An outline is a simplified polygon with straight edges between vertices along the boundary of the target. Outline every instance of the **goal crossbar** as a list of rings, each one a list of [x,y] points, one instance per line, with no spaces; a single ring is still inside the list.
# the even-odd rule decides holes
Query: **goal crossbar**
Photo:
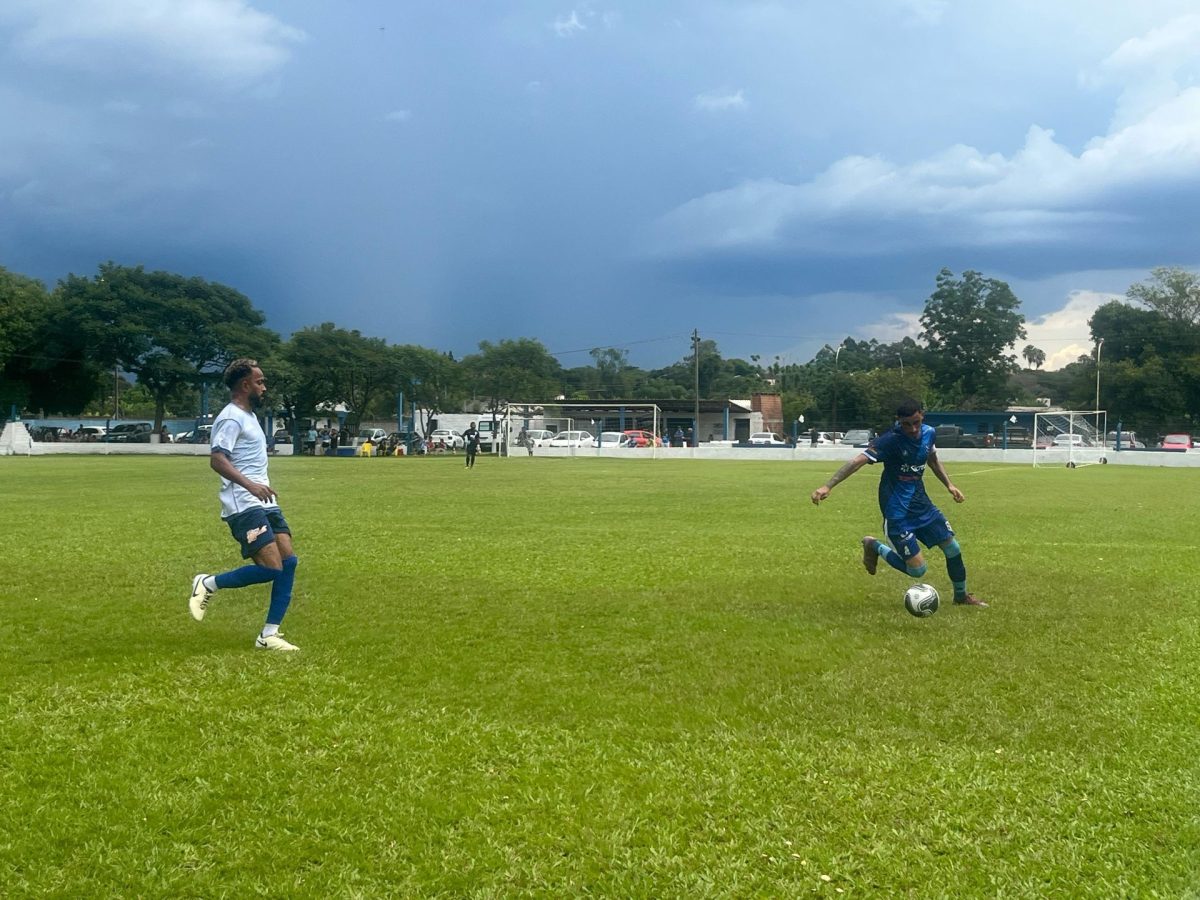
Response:
[[[1058,410],[1034,414],[1033,463],[1034,467],[1061,466],[1072,468],[1107,463],[1105,442],[1106,432],[1106,410]]]

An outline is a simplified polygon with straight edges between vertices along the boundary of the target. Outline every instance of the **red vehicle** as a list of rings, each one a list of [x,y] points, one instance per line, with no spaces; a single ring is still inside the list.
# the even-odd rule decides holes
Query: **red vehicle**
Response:
[[[662,439],[649,432],[638,430],[627,430],[623,432],[629,439],[629,447],[663,447]]]
[[[1166,450],[1186,450],[1191,449],[1194,445],[1191,435],[1183,433],[1173,433],[1166,435],[1160,445],[1160,448]]]

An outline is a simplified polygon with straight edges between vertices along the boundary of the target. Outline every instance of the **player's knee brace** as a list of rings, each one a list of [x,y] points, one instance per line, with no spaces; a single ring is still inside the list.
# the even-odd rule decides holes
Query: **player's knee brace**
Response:
[[[961,555],[961,548],[956,539],[952,538],[940,545],[946,557],[949,558],[957,557]]]
[[[912,577],[917,578],[925,574],[927,570],[927,564],[923,562],[917,566],[906,566],[906,573]]]

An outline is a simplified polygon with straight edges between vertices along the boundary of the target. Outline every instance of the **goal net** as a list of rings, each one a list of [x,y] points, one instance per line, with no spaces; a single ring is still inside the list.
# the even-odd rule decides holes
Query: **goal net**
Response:
[[[1037,413],[1034,418],[1033,466],[1064,466],[1074,468],[1087,465],[1107,463],[1104,441],[1106,433],[1106,414],[1104,410],[1090,411],[1064,411]]]
[[[660,408],[654,404],[607,403],[583,401],[565,401],[552,404],[509,403],[501,423],[501,453],[512,455],[527,452],[517,443],[521,432],[586,432],[591,439],[586,446],[597,448],[600,436],[606,432],[644,431],[652,435],[659,435],[665,423]],[[571,450],[582,448],[574,445]]]

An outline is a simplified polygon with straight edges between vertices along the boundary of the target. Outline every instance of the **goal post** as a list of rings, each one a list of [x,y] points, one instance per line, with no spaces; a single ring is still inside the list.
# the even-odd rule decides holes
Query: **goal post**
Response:
[[[586,431],[593,437],[593,447],[603,431],[643,430],[658,435],[665,424],[661,410],[655,403],[613,403],[582,401],[558,401],[554,403],[508,403],[501,422],[501,445],[506,455],[513,455],[522,450],[516,443],[522,430],[575,431]]]
[[[1107,463],[1105,440],[1106,436],[1106,412],[1102,410],[1062,410],[1034,414],[1033,463],[1034,467],[1063,466],[1070,468]]]

